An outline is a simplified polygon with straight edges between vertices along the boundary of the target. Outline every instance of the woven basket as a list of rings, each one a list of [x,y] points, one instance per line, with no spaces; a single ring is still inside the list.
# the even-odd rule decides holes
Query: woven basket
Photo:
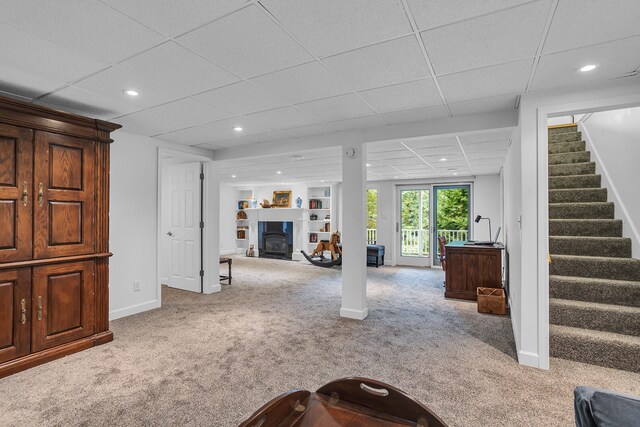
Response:
[[[493,288],[477,287],[477,305],[479,313],[489,313],[502,315],[506,314],[506,298],[503,289],[497,288]]]

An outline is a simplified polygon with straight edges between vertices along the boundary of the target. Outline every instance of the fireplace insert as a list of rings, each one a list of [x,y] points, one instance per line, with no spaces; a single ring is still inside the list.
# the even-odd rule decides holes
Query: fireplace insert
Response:
[[[292,226],[292,222],[260,222],[259,229],[261,239],[259,243],[259,257],[282,259],[292,259],[293,245]]]

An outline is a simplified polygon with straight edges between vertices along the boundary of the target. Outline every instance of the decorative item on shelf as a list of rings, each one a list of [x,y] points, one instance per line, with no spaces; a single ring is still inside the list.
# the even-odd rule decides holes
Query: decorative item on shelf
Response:
[[[325,223],[325,225],[324,229],[326,232],[330,232],[331,230],[331,228],[330,223]]]
[[[324,196],[326,197],[330,197],[330,189],[328,188],[324,190]]]
[[[302,202],[303,202],[301,198],[299,197],[298,196],[295,202],[296,202],[296,206],[299,210],[302,206]]]
[[[237,239],[245,239],[246,237],[246,230],[242,229],[238,229],[237,232]]]
[[[316,243],[318,240],[318,234],[316,233],[310,233],[309,238],[309,242],[312,243]]]
[[[256,209],[257,207],[257,200],[253,199],[249,201],[250,207],[252,209]]]
[[[247,213],[244,210],[240,210],[237,212],[236,219],[239,220],[245,220],[249,217],[247,217]]]
[[[311,214],[310,216],[310,220],[313,221],[317,220],[318,217],[317,214],[313,213],[315,214]]]
[[[330,220],[330,214],[328,214],[325,216],[325,220]]]
[[[290,208],[291,200],[291,191],[273,191],[273,197],[272,206],[279,208]]]
[[[246,256],[249,257],[254,257],[254,246],[252,243],[247,250],[246,252]]]
[[[266,199],[265,198],[261,204],[260,202],[260,205],[261,207],[267,209],[265,208],[270,208],[272,207],[270,202]]]
[[[238,210],[246,209],[249,208],[249,202],[244,200],[242,201],[238,201]]]
[[[309,209],[321,209],[323,208],[322,201],[320,200],[314,199],[310,199],[309,202]]]
[[[325,232],[325,228],[321,228],[320,227],[319,232]]]

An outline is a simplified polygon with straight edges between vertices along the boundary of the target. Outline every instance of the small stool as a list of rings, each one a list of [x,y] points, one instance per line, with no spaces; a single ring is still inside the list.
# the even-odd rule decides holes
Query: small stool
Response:
[[[228,280],[228,284],[230,285],[232,280],[232,260],[231,258],[221,257],[219,261],[220,264],[228,264],[228,275],[220,275],[220,280]]]

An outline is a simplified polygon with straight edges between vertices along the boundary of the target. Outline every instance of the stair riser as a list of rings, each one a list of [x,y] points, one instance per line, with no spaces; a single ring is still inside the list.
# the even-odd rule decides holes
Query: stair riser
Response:
[[[573,133],[577,132],[577,125],[575,126],[569,126],[553,128],[548,129],[548,133],[549,137],[554,136],[561,134],[568,133]]]
[[[571,221],[549,220],[549,236],[584,236],[607,237],[622,237],[622,220],[613,220]]]
[[[548,140],[549,144],[556,143],[565,142],[578,141],[582,140],[581,132],[568,132],[555,135],[549,135]]]
[[[588,339],[551,333],[550,336],[550,352],[552,357],[556,357],[607,367],[634,372],[640,372],[640,363],[638,363],[638,355],[640,352],[640,345],[626,345],[623,343],[613,343],[606,341],[602,341],[595,339]]]
[[[569,164],[549,165],[549,176],[558,176],[581,175],[592,175],[596,173],[595,163],[592,162],[588,163],[575,163]]]
[[[640,261],[633,259],[628,259],[623,261],[618,259],[604,258],[596,259],[589,257],[567,259],[552,255],[552,261],[550,265],[550,275],[597,278],[617,280],[640,281]]]
[[[549,177],[548,189],[553,189],[585,188],[601,188],[601,175],[581,175],[579,176],[567,176]]]
[[[604,241],[598,240],[559,238],[550,237],[549,242],[549,250],[551,254],[586,256],[615,257],[626,258],[630,258],[632,251],[632,244],[630,239],[612,239]]]
[[[614,203],[570,203],[566,204],[549,204],[549,219],[614,219]]]
[[[582,151],[578,152],[574,152],[554,154],[549,154],[548,161],[549,165],[562,164],[579,163],[583,163],[590,162],[590,152],[586,151]]]
[[[586,280],[580,280],[580,278],[568,278],[551,276],[549,293],[551,298],[567,299],[572,300],[635,307],[640,308],[640,283],[634,282],[622,282],[608,281],[602,278],[600,281]]]
[[[574,141],[570,142],[565,142],[559,143],[549,144],[548,149],[548,154],[554,154],[572,152],[578,152],[585,151],[586,146],[584,141]]]
[[[550,323],[555,324],[579,328],[597,330],[628,335],[640,336],[640,316],[634,311],[632,313],[630,308],[628,312],[613,310],[606,310],[589,307],[578,307],[564,304],[560,305],[556,305],[552,303],[550,306]]]
[[[592,202],[607,202],[607,189],[602,188],[600,189],[558,189],[549,191],[549,203],[569,203]]]

